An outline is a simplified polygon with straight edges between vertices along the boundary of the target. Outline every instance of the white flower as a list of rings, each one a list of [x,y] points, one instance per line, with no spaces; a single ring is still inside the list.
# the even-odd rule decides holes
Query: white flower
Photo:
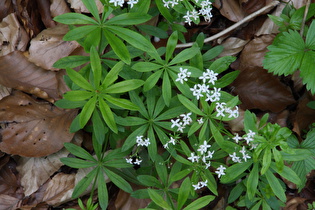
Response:
[[[191,113],[183,114],[179,115],[184,119],[182,119],[183,123],[183,126],[188,125],[192,122],[192,118],[189,116],[193,113],[189,112]]]
[[[149,138],[145,139],[143,139],[143,136],[137,136],[136,139],[137,146],[146,146],[147,147],[150,143]]]
[[[221,117],[225,117],[224,110],[222,110],[218,109],[217,112],[216,117],[223,116]]]
[[[135,159],[134,164],[139,165],[141,165],[139,164],[143,161],[141,159],[140,161],[137,157],[136,160]]]
[[[201,144],[197,150],[198,151],[202,154],[204,154],[204,153],[208,151],[206,150],[212,146],[210,144],[209,146],[205,140],[202,146]]]
[[[227,116],[230,118],[237,118],[239,115],[238,106],[235,106],[235,109],[233,110],[230,108],[226,108],[226,110],[225,111],[231,115]]]
[[[236,156],[236,152],[233,152],[233,154],[229,154],[229,155],[232,159],[233,162],[239,162],[240,163],[241,162],[240,157],[238,157]]]
[[[172,143],[174,145],[177,143],[175,141],[177,140],[172,137],[170,137],[170,141],[167,143]]]
[[[197,119],[197,121],[199,124],[203,124],[204,120],[203,122],[203,118],[199,118],[201,119]]]
[[[200,88],[202,86],[199,84],[195,84],[193,88],[190,88],[190,89],[192,92],[195,97],[196,95],[197,100],[201,99],[199,98],[202,97],[204,96],[201,94],[201,90],[202,89],[198,89],[198,86]]]
[[[243,153],[243,158],[246,163],[248,161],[246,160],[252,158],[248,155],[249,154]]]
[[[196,155],[195,154],[194,152],[190,154],[192,155],[186,159],[190,160],[192,162],[198,162],[198,161],[200,157]]]
[[[149,138],[146,138],[143,143],[144,146],[149,147],[147,146],[151,143],[150,142]]]
[[[174,81],[179,81],[182,85],[184,82],[185,81],[189,80],[186,78],[190,77],[191,73],[192,72],[187,72],[188,69],[183,69],[181,66],[180,69],[180,73],[177,74],[178,78]]]
[[[115,5],[113,6],[118,6],[118,4],[121,8],[123,6],[124,2],[124,0],[110,0],[109,3],[113,3]]]
[[[212,89],[210,92],[210,94],[207,94],[207,97],[205,101],[209,101],[213,102],[221,100],[220,99],[221,95],[220,90],[221,92],[221,88],[218,88],[218,90],[215,86],[213,91]]]
[[[168,142],[162,146],[166,149],[170,148],[168,146]]]
[[[242,150],[238,151],[244,155],[246,152],[245,145],[244,147],[243,145]]]
[[[174,128],[175,126],[180,127],[181,126],[179,121],[181,120],[179,118],[175,120],[171,119],[171,124],[172,122],[171,128]]]
[[[239,136],[237,132],[236,135],[232,138],[237,144],[241,139],[242,141],[242,137]]]
[[[225,175],[225,174],[224,170],[227,168],[222,165],[221,164],[219,168],[216,168],[218,169],[214,172],[217,173],[219,178],[223,175]]]
[[[177,130],[177,131],[181,131],[179,132],[183,133],[183,129],[185,129],[185,126],[181,125],[180,125]]]
[[[131,158],[125,158],[127,163],[132,164],[133,164],[132,161],[134,160]]]
[[[247,144],[248,144],[254,140],[251,136],[247,136],[243,137]]]
[[[212,151],[208,151],[207,154],[206,158],[212,158],[214,153],[214,151],[210,152]]]
[[[205,169],[207,169],[211,166],[211,162],[210,161],[207,163],[205,163],[205,167],[206,165]]]
[[[133,4],[137,4],[139,0],[130,0],[126,3],[130,5],[130,9],[131,8],[135,5]]]
[[[200,187],[201,188],[202,188],[206,186],[207,186],[207,184],[208,180],[204,181],[206,182],[201,181],[200,183],[199,181]]]
[[[196,190],[200,189],[200,187],[199,182],[196,184],[191,186],[195,187],[194,188],[194,190]]]
[[[256,133],[250,130],[249,129],[249,133],[247,133],[247,136],[252,137],[254,137]]]

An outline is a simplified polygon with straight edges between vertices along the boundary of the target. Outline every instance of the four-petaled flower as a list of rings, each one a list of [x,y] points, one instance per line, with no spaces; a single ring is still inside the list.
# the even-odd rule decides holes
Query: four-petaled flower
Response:
[[[222,165],[221,164],[219,168],[216,168],[218,169],[214,172],[217,173],[219,178],[223,175],[225,175],[225,174],[224,170],[227,168]]]
[[[198,161],[200,157],[194,154],[196,153],[192,152],[190,157],[186,158],[192,162],[198,162]]]

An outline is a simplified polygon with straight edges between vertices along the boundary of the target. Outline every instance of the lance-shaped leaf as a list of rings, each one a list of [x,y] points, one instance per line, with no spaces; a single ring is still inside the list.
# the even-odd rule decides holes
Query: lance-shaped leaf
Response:
[[[16,154],[21,156],[34,157],[46,156],[56,152],[63,147],[64,142],[69,142],[72,138],[74,134],[69,132],[69,128],[72,121],[75,117],[77,112],[76,110],[70,110],[68,111],[60,109],[48,103],[39,102],[28,95],[21,92],[14,92],[13,94],[4,98],[0,101],[0,122],[5,124],[1,131],[2,141],[0,144],[0,150],[9,154]]]

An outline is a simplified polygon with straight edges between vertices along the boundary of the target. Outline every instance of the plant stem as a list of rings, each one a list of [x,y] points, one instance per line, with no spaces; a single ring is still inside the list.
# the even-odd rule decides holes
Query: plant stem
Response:
[[[224,35],[237,28],[243,24],[249,21],[253,18],[261,14],[267,10],[273,7],[274,7],[280,3],[279,1],[272,1],[271,3],[260,9],[245,17],[245,18],[229,27],[226,29],[212,36],[205,39],[204,42],[205,43],[212,41],[219,38]],[[181,44],[179,44],[175,47],[177,48],[181,48],[190,47],[193,45],[193,42],[189,43]]]
[[[305,7],[304,15],[303,20],[301,25],[300,36],[303,37],[304,30],[305,26],[305,23],[307,16],[311,1],[312,0],[308,0]]]

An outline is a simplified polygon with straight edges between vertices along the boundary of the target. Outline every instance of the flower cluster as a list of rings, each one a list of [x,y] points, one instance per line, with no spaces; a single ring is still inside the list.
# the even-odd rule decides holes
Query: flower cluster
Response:
[[[218,169],[214,172],[217,174],[218,174],[219,179],[222,175],[226,175],[225,174],[226,167],[225,167],[222,165],[221,164],[219,168],[216,168]]]
[[[233,110],[229,107],[226,106],[226,103],[222,102],[223,103],[218,103],[217,101],[216,106],[216,110],[217,112],[216,117],[221,117],[219,116],[225,117],[227,113],[228,114],[228,118],[237,118],[239,115],[238,106],[235,106],[235,108]]]
[[[201,181],[194,185],[195,184],[191,185],[194,187],[194,190],[197,190],[202,188],[206,186],[207,186],[207,184],[208,180],[204,181]]]
[[[139,165],[141,165],[139,164],[143,161],[139,158],[136,158],[134,161],[132,157],[128,157],[130,158],[126,158],[126,162],[130,164]]]
[[[214,151],[208,151],[208,147],[209,148],[212,146],[208,144],[207,141],[204,141],[203,144],[199,145],[199,148],[197,149],[198,153],[197,156],[193,151],[191,154],[187,159],[191,161],[192,163],[197,162],[199,162],[200,159],[204,165],[205,163],[205,169],[207,169],[211,166],[211,162],[207,159],[211,159],[214,153]]]
[[[188,72],[188,69],[183,69],[181,66],[180,68],[180,73],[178,73],[178,77],[175,81],[177,82],[178,80],[181,84],[185,83],[183,82],[189,80],[186,78],[190,77],[191,73],[192,72]]]
[[[172,123],[171,128],[177,127],[177,131],[181,131],[179,132],[183,133],[183,129],[185,129],[186,125],[188,125],[192,123],[192,118],[190,116],[192,113],[191,112],[186,114],[181,114],[176,120],[172,119],[171,120]],[[180,117],[182,118],[179,118]]]
[[[114,4],[115,8],[117,6],[123,7],[123,5],[125,1],[126,0],[111,0],[108,2]],[[136,4],[137,4],[139,0],[130,0],[126,3],[131,6],[129,7],[131,8]]]
[[[147,146],[151,143],[150,142],[149,138],[143,138],[143,136],[137,136],[136,139],[137,146],[144,146],[149,147]]]
[[[211,10],[212,12],[212,2],[211,2],[208,0],[202,0],[200,3],[199,0],[196,0],[194,1],[195,5],[193,6],[200,8],[199,11],[195,11],[197,10],[195,9],[191,11],[187,11],[185,16],[182,17],[186,20],[184,21],[190,25],[193,20],[195,20],[195,21],[199,19],[199,16],[203,16],[205,20],[206,21],[210,22],[212,15]],[[180,3],[182,0],[163,0],[164,6],[165,7],[169,9],[170,8],[172,8]]]

